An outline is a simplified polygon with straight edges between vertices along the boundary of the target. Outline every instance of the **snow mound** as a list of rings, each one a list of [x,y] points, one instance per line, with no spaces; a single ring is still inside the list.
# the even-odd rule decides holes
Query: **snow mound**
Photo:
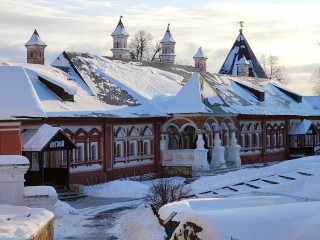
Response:
[[[70,213],[75,211],[76,210],[67,203],[59,200],[58,199],[54,206],[54,214],[55,218],[61,219],[59,218],[61,218],[65,215],[71,214]]]
[[[90,187],[86,187],[86,194],[96,197],[113,197],[134,198],[141,198],[145,197],[148,192],[149,188],[148,186],[139,182],[135,181],[131,181],[127,180],[124,181],[118,180],[114,181]]]
[[[196,212],[191,212],[186,215],[178,227],[175,231],[178,240],[184,239],[180,232],[192,232],[200,239],[212,240],[234,239],[258,240],[277,239],[318,239],[319,233],[319,226],[320,214],[315,214],[320,211],[320,202],[300,202],[298,203],[292,203],[277,205],[264,206],[243,208],[208,211]],[[203,231],[197,232],[185,226],[187,222],[196,224]]]
[[[151,239],[156,240],[161,240],[165,239],[166,235],[164,228],[160,226],[160,225],[156,217],[153,213],[150,207],[144,204],[140,204],[135,210],[128,213],[122,216],[115,228],[121,230],[116,232],[122,234],[118,238],[124,240],[147,240]]]
[[[29,187],[24,187],[24,194],[26,197],[37,196],[45,196],[54,197],[58,197],[56,190],[53,187],[49,186],[27,186]]]

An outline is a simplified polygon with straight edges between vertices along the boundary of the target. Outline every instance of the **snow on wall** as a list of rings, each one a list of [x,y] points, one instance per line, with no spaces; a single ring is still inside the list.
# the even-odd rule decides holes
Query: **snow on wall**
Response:
[[[54,197],[58,197],[56,190],[53,187],[49,186],[27,186],[29,187],[24,187],[24,196],[28,197],[43,196]]]
[[[15,206],[0,204],[0,239],[28,239],[34,234],[44,225],[51,219],[54,217],[53,213],[44,209],[36,208],[32,208],[20,206]]]
[[[0,165],[7,165],[18,164],[29,165],[29,161],[26,157],[18,155],[0,155]]]

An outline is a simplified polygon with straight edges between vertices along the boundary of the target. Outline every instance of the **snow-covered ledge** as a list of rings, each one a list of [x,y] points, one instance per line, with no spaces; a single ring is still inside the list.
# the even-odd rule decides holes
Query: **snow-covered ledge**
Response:
[[[48,210],[53,212],[54,205],[56,202],[58,198],[57,192],[56,191],[53,187],[49,186],[30,186],[24,188],[24,203],[23,205],[33,208],[44,208]]]
[[[0,198],[0,204],[21,205],[25,202],[23,200],[24,194],[24,175],[29,167],[29,161],[26,157],[18,155],[0,155],[0,193],[1,191]]]

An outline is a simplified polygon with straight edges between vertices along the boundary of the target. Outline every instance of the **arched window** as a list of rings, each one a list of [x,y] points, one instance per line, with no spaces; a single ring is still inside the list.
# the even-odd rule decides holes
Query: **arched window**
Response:
[[[144,155],[150,154],[149,146],[149,142],[147,141],[145,141],[143,145],[143,151]]]
[[[122,157],[122,144],[121,143],[117,143],[116,146],[116,157]]]
[[[132,156],[136,155],[136,144],[133,142],[130,143],[129,152],[130,156]]]
[[[79,161],[83,161],[83,146],[82,145],[78,145],[77,154],[77,159],[78,163]]]
[[[183,148],[186,149],[195,149],[196,147],[196,139],[195,128],[192,126],[188,126],[184,129],[183,134]]]
[[[168,141],[169,139],[168,149],[173,150],[178,149],[179,147],[179,134],[178,129],[174,126],[170,126],[168,130]]]
[[[97,160],[97,147],[95,144],[91,146],[91,160],[94,160],[92,161]]]

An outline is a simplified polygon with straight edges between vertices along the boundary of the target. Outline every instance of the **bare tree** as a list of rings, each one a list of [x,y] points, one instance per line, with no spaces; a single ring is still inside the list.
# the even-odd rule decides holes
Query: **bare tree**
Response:
[[[311,81],[313,85],[313,94],[316,96],[320,96],[320,65],[319,67],[315,69],[313,74],[311,78]]]
[[[155,44],[152,50],[153,52],[153,54],[151,58],[151,61],[154,61],[156,57],[157,54],[160,53],[160,52],[162,48],[162,44],[161,46],[160,40],[156,40]],[[159,56],[158,57],[159,59]]]
[[[130,41],[129,45],[128,45],[131,58],[134,59],[142,60],[143,58],[147,58],[146,54],[148,50],[150,44],[153,38],[151,34],[143,30],[139,30],[133,37]]]
[[[181,184],[173,182],[173,180],[169,179],[161,179],[161,180],[154,182],[150,188],[149,192],[146,197],[147,202],[158,210],[160,207],[168,203],[181,200],[181,199],[186,197],[190,194],[191,190],[187,185]]]
[[[289,80],[289,78],[285,67],[280,64],[280,58],[281,57],[270,54],[268,55],[266,54],[262,54],[260,58],[260,63],[268,78],[271,79],[275,79],[282,83],[287,84]]]

